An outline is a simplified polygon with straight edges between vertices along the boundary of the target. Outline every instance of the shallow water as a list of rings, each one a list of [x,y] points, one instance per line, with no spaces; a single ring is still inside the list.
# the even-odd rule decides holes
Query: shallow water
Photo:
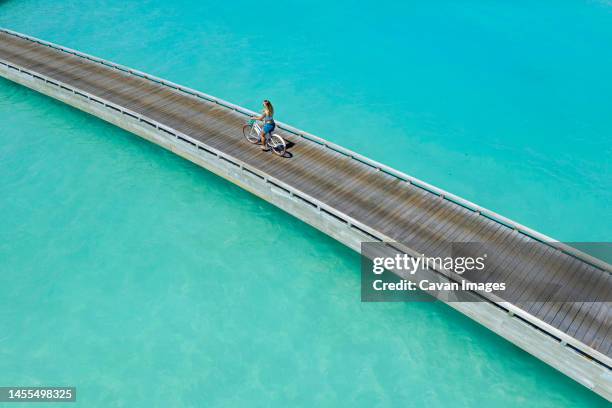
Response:
[[[119,129],[6,81],[0,80],[0,319],[0,385],[76,384],[82,406],[200,406],[209,401],[219,405],[379,405],[476,406],[603,406],[604,400],[442,304],[360,304],[358,255],[302,223],[219,178]],[[610,118],[612,8],[604,2],[573,2],[544,6],[441,2],[422,4],[376,3],[378,7],[335,3],[322,9],[295,2],[269,8],[264,19],[251,3],[165,2],[52,2],[8,0],[0,3],[0,25],[116,61],[253,108],[265,97],[276,103],[279,119],[345,145],[560,239],[593,241],[610,239]]]

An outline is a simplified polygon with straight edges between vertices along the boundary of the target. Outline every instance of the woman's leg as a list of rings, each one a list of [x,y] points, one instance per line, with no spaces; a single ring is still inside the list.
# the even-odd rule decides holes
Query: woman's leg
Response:
[[[266,133],[264,129],[265,128],[262,128],[261,137],[261,150],[265,151],[269,150],[267,146],[266,139]]]
[[[266,151],[269,150],[266,141],[267,140],[266,136],[271,134],[271,130],[272,131],[274,127],[269,125],[270,124],[264,124],[262,128],[261,139],[262,137],[262,150]]]

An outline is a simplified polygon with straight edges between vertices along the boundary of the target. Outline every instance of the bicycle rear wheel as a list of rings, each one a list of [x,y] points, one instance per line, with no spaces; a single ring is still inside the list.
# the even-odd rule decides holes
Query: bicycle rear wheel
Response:
[[[272,134],[269,138],[267,143],[270,148],[273,152],[274,153],[280,156],[284,156],[286,151],[286,144],[283,138],[276,134]]]
[[[249,124],[245,124],[243,127],[243,134],[246,139],[251,143],[256,144],[260,142],[260,137],[257,131],[253,125]]]

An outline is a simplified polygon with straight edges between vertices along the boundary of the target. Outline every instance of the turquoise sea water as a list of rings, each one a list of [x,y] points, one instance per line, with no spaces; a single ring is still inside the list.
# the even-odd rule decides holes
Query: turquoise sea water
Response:
[[[0,385],[77,385],[79,406],[359,406],[604,406],[604,400],[442,304],[360,304],[358,255],[320,233],[236,187],[167,152],[103,122],[9,82],[0,82]],[[0,0],[0,25],[128,65],[252,108],[266,97],[276,103],[279,119],[342,144],[490,208],[561,240],[610,240],[612,93],[612,5],[604,1],[526,2],[291,2],[273,3],[178,1],[72,1]]]

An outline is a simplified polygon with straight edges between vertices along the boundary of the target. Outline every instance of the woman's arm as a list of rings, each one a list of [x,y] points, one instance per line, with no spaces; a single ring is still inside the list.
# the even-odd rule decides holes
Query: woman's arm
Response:
[[[251,117],[251,119],[258,120],[263,120],[264,116],[262,113],[259,117],[255,116]]]

